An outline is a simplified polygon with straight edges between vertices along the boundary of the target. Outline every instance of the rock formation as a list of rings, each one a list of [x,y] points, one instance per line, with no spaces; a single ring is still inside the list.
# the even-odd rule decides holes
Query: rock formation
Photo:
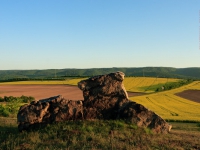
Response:
[[[63,98],[63,97],[59,95],[60,96],[50,97],[50,98],[32,102],[28,105],[21,106],[18,113],[17,118],[18,123],[19,123],[18,127],[19,131],[25,130],[31,127],[32,126],[40,124],[48,124],[48,123],[64,121],[69,120],[78,120],[83,119],[83,112],[82,101],[77,101],[67,100]]]
[[[122,83],[122,82],[124,78],[124,74],[121,72],[116,72],[118,73],[113,73],[106,75],[96,76],[82,81],[78,83],[78,87],[83,91],[84,102],[83,100],[84,114],[84,118],[87,119],[115,119],[118,117],[119,111],[123,104],[128,102],[128,96],[126,91]]]
[[[166,133],[172,128],[169,124],[155,113],[149,110],[142,105],[129,100],[128,95],[123,85],[124,73],[120,72],[116,72],[105,75],[103,75],[92,77],[86,80],[83,80],[78,83],[78,87],[83,91],[84,100],[75,101],[63,99],[62,96],[57,96],[42,100],[31,102],[31,104],[22,106],[18,113],[18,119],[19,127],[18,127],[20,131],[28,128],[33,125],[42,123],[47,124],[47,123],[63,121],[68,120],[80,120],[87,119],[85,120],[102,119],[122,119],[126,120],[143,127],[147,127],[151,129],[157,133]]]
[[[170,125],[158,115],[144,107],[143,105],[139,104],[128,99],[128,95],[126,91],[122,82],[125,76],[123,72],[115,72],[117,73],[112,73],[105,75],[98,76],[92,77],[86,80],[84,80],[78,83],[78,87],[83,91],[84,100],[83,103],[84,119],[121,119],[126,120],[143,127],[147,127],[151,129],[157,133],[167,133],[171,129],[171,125]]]

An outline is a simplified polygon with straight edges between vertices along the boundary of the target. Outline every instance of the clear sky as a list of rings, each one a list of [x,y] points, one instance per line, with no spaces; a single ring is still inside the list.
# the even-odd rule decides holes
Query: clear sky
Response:
[[[200,25],[200,0],[0,0],[0,70],[19,69],[51,69],[74,68],[133,67],[157,66],[183,68],[186,67],[200,67],[200,51],[199,47]]]

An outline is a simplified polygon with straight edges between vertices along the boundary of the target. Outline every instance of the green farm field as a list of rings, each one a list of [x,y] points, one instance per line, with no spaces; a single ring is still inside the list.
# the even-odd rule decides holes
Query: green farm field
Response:
[[[154,92],[152,87],[162,86],[163,85],[167,83],[171,83],[180,81],[180,79],[166,78],[161,78],[145,77],[126,77],[123,82],[127,91],[132,92],[137,92],[150,93]]]

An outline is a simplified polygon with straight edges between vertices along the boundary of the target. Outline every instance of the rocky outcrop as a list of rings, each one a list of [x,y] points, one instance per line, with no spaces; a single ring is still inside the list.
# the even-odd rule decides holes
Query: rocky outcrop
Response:
[[[121,108],[119,112],[119,116],[118,118],[126,120],[133,123],[133,124],[137,124],[137,126],[142,127],[147,127],[151,129],[156,133],[167,133],[171,130],[172,126],[169,124],[159,116],[153,112],[154,111],[149,110],[142,105],[135,102],[129,101],[129,102],[124,104],[122,108]]]
[[[68,120],[78,120],[83,119],[83,112],[82,101],[67,100],[65,99],[60,95],[58,96],[50,97],[50,98],[32,102],[28,105],[21,106],[18,113],[17,118],[18,123],[19,123],[18,127],[19,131],[25,130],[31,127],[32,126],[40,124],[46,124],[54,122],[58,122]]]
[[[128,95],[126,91],[122,82],[125,76],[123,72],[118,72],[110,74],[92,77],[86,80],[84,80],[78,83],[78,86],[83,92],[84,99],[83,104],[84,118],[88,120],[89,119],[122,119],[126,120],[143,127],[147,127],[151,129],[157,133],[167,133],[171,129],[171,125],[170,125],[158,115],[144,107],[143,105],[139,104],[128,99]]]
[[[128,102],[128,96],[126,91],[122,83],[122,82],[124,78],[124,74],[121,72],[116,72],[118,73],[113,73],[106,75],[96,76],[82,81],[78,83],[78,87],[83,91],[84,103],[83,101],[84,113],[84,118],[87,119],[116,119],[118,115],[119,111],[123,104]]]
[[[156,114],[146,108],[142,105],[129,100],[128,95],[123,85],[124,73],[120,72],[116,72],[105,75],[103,75],[92,77],[86,80],[83,80],[78,83],[78,87],[83,91],[84,100],[74,101],[65,99],[61,96],[57,96],[46,99],[35,101],[28,105],[25,105],[21,107],[18,113],[18,117],[19,129],[20,131],[28,128],[33,125],[42,123],[47,124],[47,123],[63,121],[68,120],[80,120],[87,119],[85,120],[102,119],[123,119],[143,127],[148,127],[155,132],[160,133],[165,133],[169,131],[171,127],[168,123]]]

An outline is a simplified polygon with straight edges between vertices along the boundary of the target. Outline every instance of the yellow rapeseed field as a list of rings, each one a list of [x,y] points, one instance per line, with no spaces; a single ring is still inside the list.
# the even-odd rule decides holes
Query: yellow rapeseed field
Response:
[[[58,81],[20,81],[16,82],[18,81],[14,82],[4,82],[0,83],[0,85],[59,85],[63,84],[72,85],[77,85],[78,82],[87,78],[78,78],[76,79],[70,79]]]
[[[141,87],[146,87],[159,84],[163,84],[169,82],[176,82],[180,80],[180,79],[167,78],[163,78],[147,77],[125,77],[124,81],[123,82],[125,87],[127,91],[134,92],[145,92],[143,88],[142,90]],[[146,91],[149,92],[155,92],[153,91]]]
[[[154,85],[159,84],[161,84],[169,82],[176,82],[180,79],[163,78],[144,77],[143,77],[125,77],[124,81],[123,82],[125,87],[127,91],[134,92],[144,92],[144,90],[141,90],[141,87],[145,87]],[[61,81],[24,81],[8,82],[4,82],[0,83],[0,85],[18,85],[22,84],[27,85],[43,85],[47,84],[48,85],[52,84],[53,85],[60,84],[77,85],[78,82],[82,80],[83,80],[88,78],[78,78],[74,79],[68,79]]]
[[[82,80],[88,79],[86,78],[77,78],[79,79],[74,79],[66,80],[66,84],[71,85],[78,85],[76,84]]]
[[[197,103],[180,97],[175,95],[175,94],[189,89],[196,90],[200,90],[200,81],[196,81],[192,83],[181,87],[176,89],[171,90],[162,92],[140,96],[135,97],[131,97],[130,99],[138,103],[142,104],[151,110],[155,112],[159,115],[165,119],[173,120],[186,121],[200,121],[200,103]]]

